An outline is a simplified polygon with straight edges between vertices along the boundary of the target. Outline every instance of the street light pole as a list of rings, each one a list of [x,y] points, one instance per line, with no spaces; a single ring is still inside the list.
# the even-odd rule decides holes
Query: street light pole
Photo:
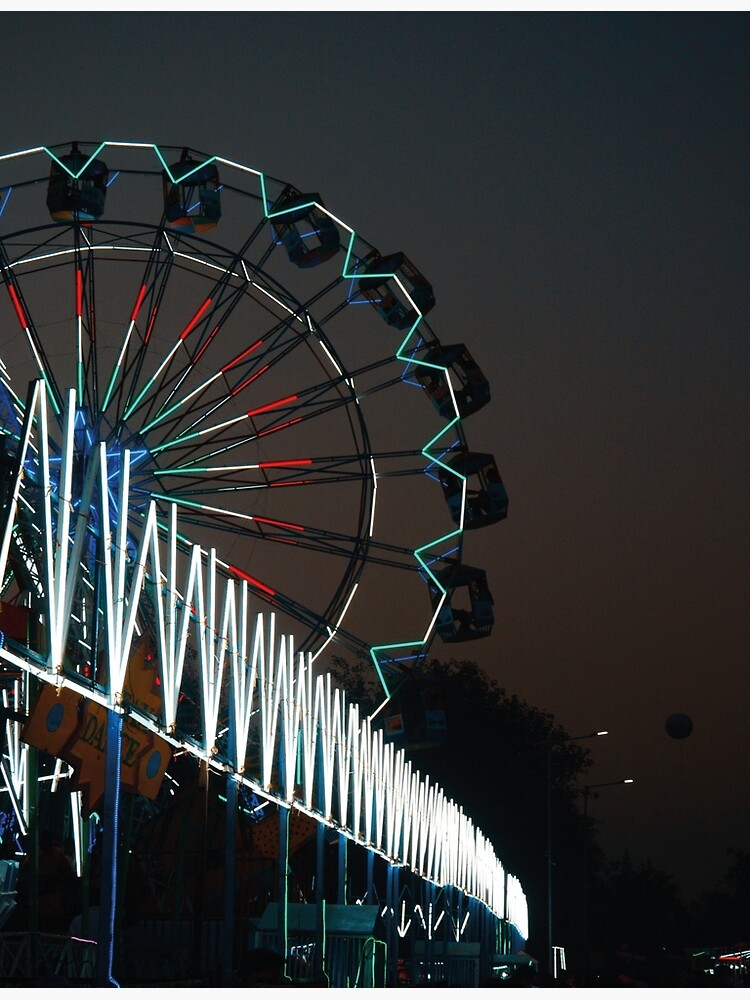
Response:
[[[634,779],[630,778],[625,778],[614,781],[590,785],[584,786],[584,819],[588,819],[588,799],[592,790],[599,788],[634,783]]]
[[[547,956],[548,973],[555,979],[555,966],[553,932],[553,888],[552,884],[553,868],[552,837],[552,746],[548,744],[547,753],[547,799],[546,803],[547,819]],[[565,744],[608,735],[608,731],[596,731],[580,736],[567,738],[561,742]]]
[[[588,868],[589,840],[587,831],[584,831],[584,859],[583,882],[583,917],[582,921],[583,929],[583,954],[585,963],[587,980],[590,976],[590,957],[588,953]],[[588,803],[591,792],[595,789],[633,783],[635,779],[629,778],[613,781],[584,786],[584,807],[583,812],[585,825],[588,819]]]

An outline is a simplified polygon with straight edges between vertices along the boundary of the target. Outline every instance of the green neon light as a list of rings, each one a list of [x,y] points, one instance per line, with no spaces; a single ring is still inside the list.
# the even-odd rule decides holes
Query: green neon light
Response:
[[[417,320],[407,334],[396,353],[397,359],[417,365],[434,369],[445,372],[448,372],[445,366],[426,361],[422,359],[415,359],[409,354],[405,353],[406,345],[414,332],[418,324],[424,318],[420,315]]]
[[[190,466],[177,466],[179,467],[165,468],[160,470],[160,475],[184,475],[196,473],[207,473],[211,471],[210,467]]]
[[[365,940],[365,951],[367,944],[371,945],[369,962],[370,976],[370,980],[368,985],[367,978],[367,970],[358,967],[354,982],[355,987],[361,986],[365,988],[373,988],[376,984],[376,963],[378,951],[382,953],[383,958],[382,963],[382,981],[385,985],[387,976],[387,955],[388,947],[386,942],[373,936],[368,936]],[[363,980],[360,984],[360,970],[363,974]],[[382,946],[379,950],[378,946]]]
[[[188,171],[184,174],[177,177],[173,175],[169,166],[162,155],[161,150],[156,146],[152,146],[163,166],[164,170],[173,184],[183,183],[190,176],[205,166],[210,164],[216,161],[216,156],[211,156]]]
[[[302,208],[308,208],[319,207],[317,202],[311,201],[301,205],[297,205],[290,208],[275,212],[266,213],[266,218],[270,219],[279,217],[290,212],[297,211]]]
[[[374,664],[376,672],[381,684],[381,686],[387,698],[391,698],[391,692],[384,675],[381,671],[379,662],[377,658],[376,651],[382,649],[391,648],[386,646],[375,646],[370,649],[370,654]],[[406,645],[411,645],[407,643]]]
[[[191,546],[195,543],[189,538],[180,532],[176,532],[176,539],[187,546]],[[157,528],[165,534],[169,533],[170,529],[169,525],[157,519]]]
[[[176,446],[195,438],[202,436],[203,432],[199,431],[189,435],[185,435],[174,438],[171,442],[165,442],[164,444],[155,446],[151,450],[153,454],[158,453],[172,446]]]
[[[106,142],[102,142],[93,154],[92,154],[78,173],[73,173],[48,147],[43,147],[43,151],[53,160],[57,163],[59,167],[67,173],[72,179],[78,179],[85,171],[107,144]]]
[[[321,971],[327,979],[326,969],[327,947],[327,917],[326,902],[324,898],[322,901],[322,915],[323,945],[321,959]]]
[[[432,457],[427,455],[427,449],[433,446],[438,439],[444,436],[455,425],[460,422],[460,417],[456,416],[427,443],[422,450],[422,453],[428,457]]]
[[[265,183],[265,175],[261,172],[259,176],[261,191],[261,196],[264,208],[263,207],[264,215],[267,219],[268,215],[268,201]]]
[[[77,397],[79,406],[83,406],[83,383],[84,369],[83,362],[79,359],[77,363]]]
[[[148,380],[148,381],[135,400],[127,407],[125,412],[122,419],[126,420],[130,417],[141,401],[146,392],[152,387],[155,382],[155,376]]]
[[[371,653],[379,650],[405,648],[417,648],[423,644],[422,640],[416,640],[409,642],[402,642],[393,644],[377,646],[372,646]]]
[[[417,317],[398,348],[395,356],[397,360],[416,366],[423,366],[443,372],[448,380],[448,369],[444,366],[412,358],[406,351],[406,345],[411,340],[424,317],[415,305]],[[445,427],[441,428],[424,446],[421,451],[423,457],[439,466],[463,482],[468,478],[449,466],[438,456],[430,453],[438,440],[445,437],[460,420],[460,416],[457,414]],[[421,554],[453,538],[460,537],[463,533],[463,528],[458,528],[419,547],[413,551],[413,556],[441,593],[447,595],[447,590],[437,579]],[[413,642],[398,643],[371,647],[370,653],[378,676],[386,696],[390,699],[391,693],[380,666],[378,652],[408,648],[420,649],[426,645],[424,639]],[[357,278],[356,273],[347,274],[346,269],[351,255],[354,235],[352,232],[344,268],[344,278]],[[395,274],[387,275],[367,275],[373,277],[394,278]]]
[[[409,356],[404,356],[399,352],[396,357],[400,360],[406,361],[411,363],[415,366],[419,366],[426,367],[440,371],[446,372],[447,370],[444,366]]]
[[[462,481],[465,483],[468,477],[455,470],[442,461],[440,457],[436,455],[430,455],[423,450],[422,454],[427,458],[428,458],[435,464]]]
[[[49,399],[52,404],[56,416],[60,416],[61,410],[57,403],[50,384],[49,383],[45,372],[42,369],[41,373]]]
[[[153,492],[150,496],[154,499],[162,500],[167,502],[174,503],[181,506],[185,506],[200,510],[204,509],[203,505],[197,502]]]
[[[444,535],[437,538],[415,550],[414,555],[419,559],[421,553],[443,542],[449,541],[451,539],[462,533],[460,529],[454,529],[454,530]]]
[[[168,165],[161,153],[160,149],[154,144],[153,148],[156,154],[162,165],[165,172],[169,175],[172,180],[171,173]]]
[[[418,326],[423,321],[423,316],[414,304],[414,308],[418,314],[404,341],[399,349],[396,356],[401,360],[408,362],[412,359],[407,355],[403,356],[399,353],[408,339],[414,334]]]
[[[407,648],[418,649],[427,645],[423,639],[411,642],[404,642],[371,647],[370,653],[378,676],[387,698],[391,698],[391,692],[380,666],[378,654],[382,652]],[[443,595],[447,595],[447,590],[437,579],[427,563],[422,557],[422,553],[444,542],[463,534],[463,530],[459,528],[427,543],[414,550],[413,556],[433,582],[436,587]],[[422,455],[439,465],[451,474],[465,482],[467,478],[443,463],[439,457],[429,454],[429,450],[438,440],[446,435],[460,420],[460,416],[456,415],[453,419],[432,438],[422,449]],[[421,319],[421,314],[399,349],[399,353],[403,350],[404,346]],[[441,369],[447,374],[447,369],[443,366],[431,365],[416,360],[415,364],[422,364],[426,366]],[[399,360],[411,360],[400,356]]]
[[[142,428],[140,432],[142,436],[165,419],[173,412],[183,406],[184,400],[180,400],[167,410],[159,413],[156,417]]]
[[[447,590],[436,578],[428,565],[422,557],[421,553],[441,543],[456,537],[462,535],[462,530],[460,528],[446,535],[436,539],[422,546],[414,552],[414,556],[433,581],[435,585],[443,594],[447,594]]]
[[[112,371],[107,388],[102,409],[102,413],[105,412],[109,404],[114,388],[114,386],[120,371],[120,363],[118,361]]]
[[[380,666],[380,661],[378,656],[382,651],[404,649],[411,649],[418,650],[425,646],[424,640],[416,640],[412,641],[391,644],[372,646],[370,650],[370,654],[374,665],[387,699],[391,697],[392,693],[388,685]],[[383,659],[392,659],[393,657],[383,657]]]
[[[439,438],[444,437],[447,433],[455,424],[460,422],[460,417],[456,416],[451,422],[429,441],[422,450],[422,455],[465,483],[468,477],[462,474],[444,463],[438,455],[432,454],[429,450]]]
[[[356,238],[356,234],[354,230],[352,230],[350,236],[342,271],[342,277],[346,279],[352,279],[358,276],[356,271],[348,272],[348,268],[349,262],[353,254],[353,246]]]

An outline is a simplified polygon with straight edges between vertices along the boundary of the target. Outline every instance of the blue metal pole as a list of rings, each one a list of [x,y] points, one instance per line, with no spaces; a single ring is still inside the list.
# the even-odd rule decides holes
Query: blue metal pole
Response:
[[[233,979],[234,951],[236,860],[236,825],[238,790],[237,781],[228,774],[226,784],[224,892],[224,934],[222,942],[223,985],[230,986]]]
[[[117,860],[119,833],[119,811],[121,748],[123,716],[116,711],[110,709],[107,713],[107,734],[105,756],[105,777],[103,845],[99,923],[99,935],[97,955],[97,979],[100,986],[120,986],[112,977],[114,954],[114,934],[117,899]]]
[[[278,952],[283,958],[283,969],[286,974],[288,961],[287,935],[288,917],[288,857],[290,810],[279,805],[279,835],[277,928]]]

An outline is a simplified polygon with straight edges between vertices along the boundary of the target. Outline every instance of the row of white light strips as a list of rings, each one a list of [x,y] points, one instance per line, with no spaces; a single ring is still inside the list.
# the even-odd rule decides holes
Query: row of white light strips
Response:
[[[75,530],[71,531],[74,401],[71,393],[64,427],[56,520],[53,516],[46,394],[38,381],[27,414],[16,481],[0,548],[0,579],[4,576],[27,451],[36,450],[42,483],[42,543],[48,647],[47,669],[40,669],[3,648],[1,658],[50,682],[71,687],[116,711],[122,711],[124,679],[135,635],[139,601],[147,590],[156,614],[156,656],[163,697],[163,722],[158,724],[128,704],[131,717],[219,769],[228,767],[214,758],[222,684],[230,683],[234,766],[228,769],[246,783],[284,806],[294,805],[389,859],[440,885],[454,885],[485,903],[497,916],[511,920],[522,934],[527,921],[525,897],[517,880],[505,872],[492,847],[459,806],[388,743],[332,683],[330,676],[314,677],[310,655],[295,654],[293,636],[275,636],[275,616],[250,618],[248,584],[229,578],[212,549],[207,554],[197,545],[192,545],[182,586],[178,589],[177,514],[172,505],[163,560],[163,537],[152,501],[144,521],[134,565],[128,567],[129,452],[123,453],[116,514],[110,517],[111,481],[105,445],[100,445],[98,461],[91,461],[79,504]],[[99,522],[105,527],[104,562],[108,690],[100,695],[60,672],[75,591],[74,568],[80,563],[85,521],[93,501],[100,505]],[[197,649],[201,683],[202,747],[175,739],[177,709],[189,633]],[[243,773],[253,716],[260,744],[260,782],[254,781]],[[301,773],[302,801],[294,799],[299,758]],[[280,788],[273,788],[273,769],[278,768]]]

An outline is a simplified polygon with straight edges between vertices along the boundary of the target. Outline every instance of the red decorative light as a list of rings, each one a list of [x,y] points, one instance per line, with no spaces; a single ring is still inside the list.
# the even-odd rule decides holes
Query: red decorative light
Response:
[[[255,588],[264,592],[271,596],[275,596],[276,591],[254,578],[237,567],[230,564],[229,569],[232,574],[245,581]]]
[[[258,437],[266,435],[280,430],[302,421],[302,417],[298,417],[275,426],[266,429],[258,433]]]
[[[291,459],[289,460],[280,460],[261,462],[258,467],[261,469],[277,467],[294,467],[302,465],[308,465],[312,464],[312,459]]]
[[[231,394],[233,397],[267,370],[269,366],[265,365],[257,372],[251,376],[233,390]]]
[[[213,330],[200,349],[193,360],[193,366],[197,363],[204,352],[211,343],[220,329],[220,325],[217,325]]]
[[[221,371],[225,372],[240,362],[260,346],[262,345],[263,341],[262,339],[256,342],[236,357],[222,368]]]
[[[211,298],[207,298],[197,311],[180,336],[180,340],[185,340],[197,325],[204,314],[210,306],[212,301]]]
[[[280,407],[289,403],[295,402],[298,398],[297,394],[291,395],[247,412],[247,416],[250,417],[258,415]]]
[[[22,307],[15,289],[12,284],[8,284],[8,291],[14,308],[22,328],[26,330],[28,325],[25,318]]]
[[[152,312],[148,327],[144,339],[144,343],[148,343],[151,334],[155,323],[157,312],[157,308],[155,307]]]
[[[253,519],[256,522],[289,529],[302,532],[306,529],[300,525],[262,517],[254,516]]]
[[[142,285],[132,312],[131,315],[131,322],[135,322],[141,306],[146,294],[147,289],[146,284]]]

